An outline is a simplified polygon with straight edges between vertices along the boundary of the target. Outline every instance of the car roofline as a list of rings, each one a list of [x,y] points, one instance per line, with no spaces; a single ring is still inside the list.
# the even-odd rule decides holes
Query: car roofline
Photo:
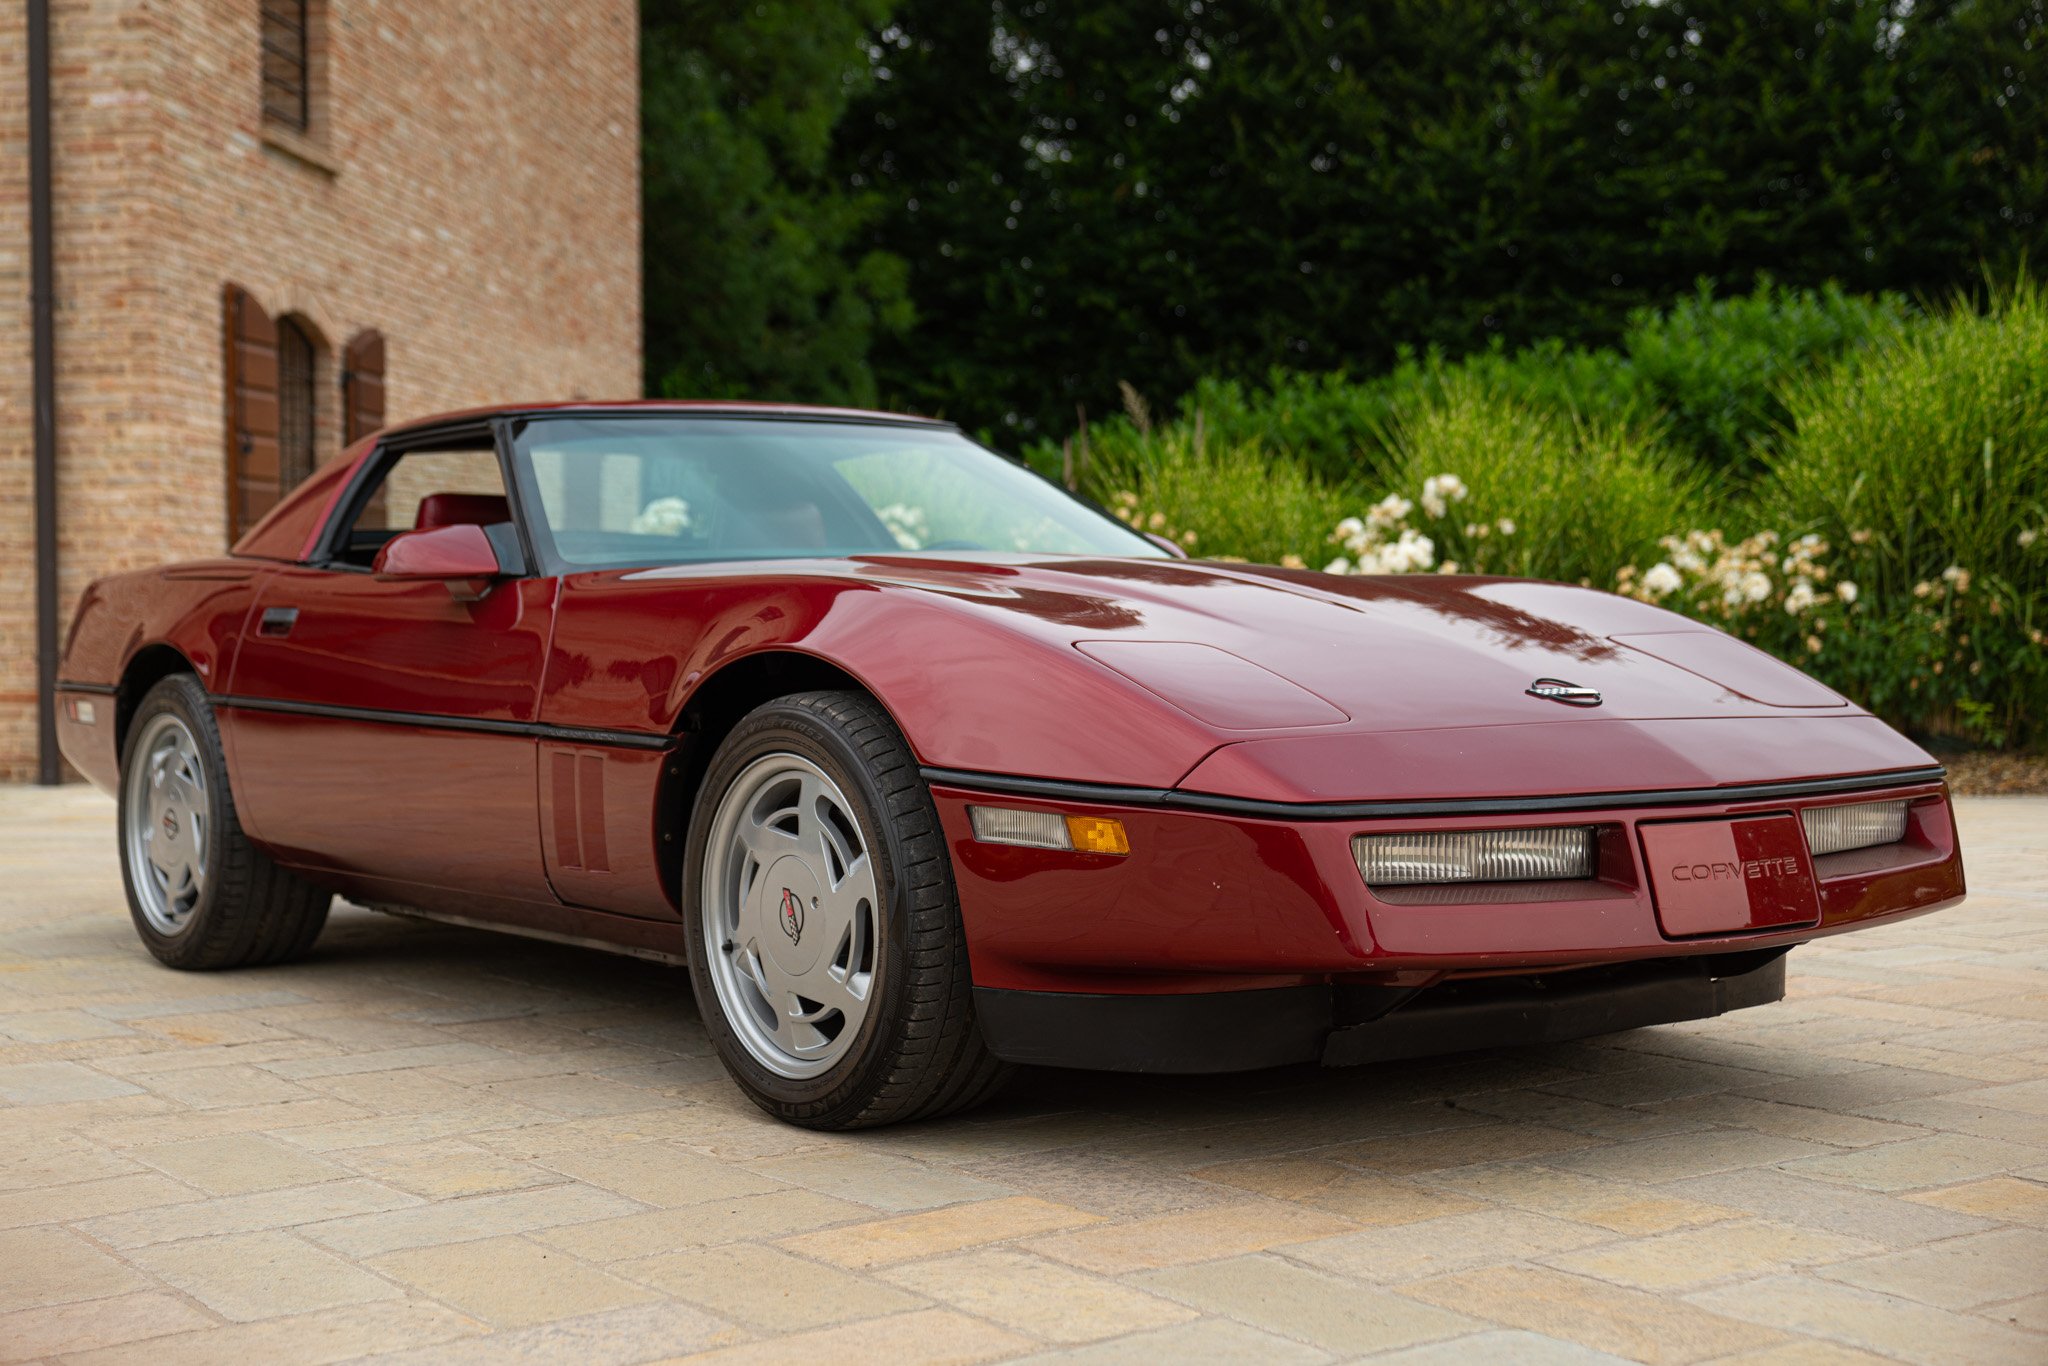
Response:
[[[608,401],[578,400],[495,404],[422,416],[392,426],[377,435],[387,438],[446,426],[488,422],[493,420],[551,416],[650,417],[728,417],[909,426],[958,431],[957,424],[938,418],[862,409],[814,405],[716,400],[689,400],[641,399]]]

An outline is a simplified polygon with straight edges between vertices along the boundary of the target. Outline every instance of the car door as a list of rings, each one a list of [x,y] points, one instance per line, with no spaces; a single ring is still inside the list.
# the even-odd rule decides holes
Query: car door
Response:
[[[381,450],[346,500],[316,562],[270,571],[247,621],[224,706],[239,806],[252,833],[288,864],[329,874],[352,896],[460,913],[489,914],[494,901],[554,903],[536,841],[536,710],[558,581],[530,573],[507,495],[502,458],[490,428],[456,428]],[[467,523],[485,528],[507,574],[488,582],[389,581],[371,571],[377,550],[403,530]]]

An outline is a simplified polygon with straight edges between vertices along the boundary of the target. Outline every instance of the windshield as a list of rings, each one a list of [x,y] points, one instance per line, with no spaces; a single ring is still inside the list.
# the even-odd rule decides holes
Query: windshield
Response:
[[[982,551],[1158,557],[1165,552],[1126,526],[949,429],[845,422],[740,418],[656,417],[536,418],[518,436],[517,460],[538,505],[536,534],[571,568],[644,567],[710,561],[930,551]]]

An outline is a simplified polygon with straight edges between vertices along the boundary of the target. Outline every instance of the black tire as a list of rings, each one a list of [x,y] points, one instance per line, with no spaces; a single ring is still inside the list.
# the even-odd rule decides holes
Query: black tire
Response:
[[[814,1129],[847,1130],[943,1116],[980,1104],[997,1093],[1013,1069],[988,1053],[976,1025],[966,942],[948,855],[933,803],[912,754],[886,711],[863,693],[839,691],[796,694],[769,702],[744,717],[716,750],[694,805],[686,847],[683,888],[692,984],[703,1021],[730,1074],[757,1106],[785,1121]],[[879,929],[871,1003],[850,1047],[826,1072],[799,1080],[779,1075],[754,1059],[728,1019],[708,965],[722,945],[707,943],[702,891],[710,832],[721,800],[751,763],[774,754],[793,754],[821,768],[850,800],[876,873]]]
[[[205,971],[277,963],[304,955],[322,932],[332,894],[281,868],[250,842],[239,824],[223,758],[219,732],[203,689],[190,674],[175,674],[160,681],[144,696],[129,723],[122,756],[118,827],[124,885],[136,931],[152,955],[165,965],[183,970]],[[159,929],[145,909],[130,835],[136,764],[146,762],[141,742],[159,717],[176,717],[196,743],[196,760],[203,769],[207,864],[195,898],[174,932]]]

